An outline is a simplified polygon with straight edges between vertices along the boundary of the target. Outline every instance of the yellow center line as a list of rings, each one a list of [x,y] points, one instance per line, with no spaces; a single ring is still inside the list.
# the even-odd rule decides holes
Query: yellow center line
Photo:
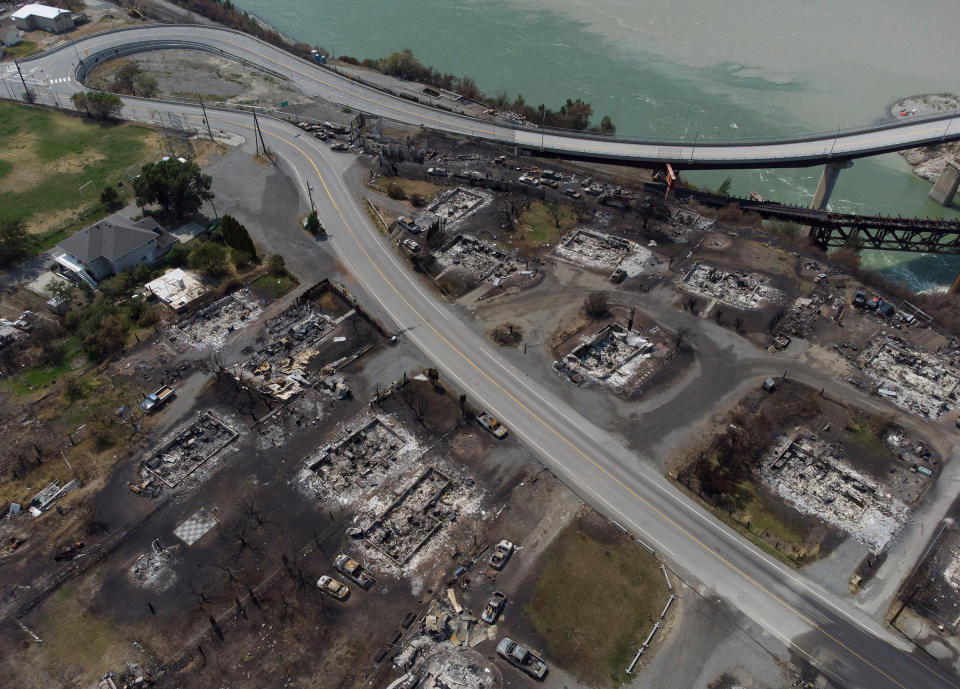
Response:
[[[632,489],[573,443],[496,381],[433,326],[407,299],[380,268],[362,244],[336,202],[314,160],[302,149],[292,142],[277,134],[267,132],[302,154],[313,168],[327,196],[354,242],[378,274],[412,312],[438,337],[465,362],[568,447],[607,477],[706,552],[809,625],[823,634],[843,649],[901,689],[908,688],[824,629],[813,620],[728,560]],[[922,663],[916,662],[949,685],[951,682]]]

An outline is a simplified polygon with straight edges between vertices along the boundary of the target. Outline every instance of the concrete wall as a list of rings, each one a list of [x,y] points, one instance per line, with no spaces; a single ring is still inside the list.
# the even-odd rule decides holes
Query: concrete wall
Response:
[[[956,160],[950,160],[946,166],[929,194],[932,199],[943,206],[950,207],[960,185],[960,168]]]

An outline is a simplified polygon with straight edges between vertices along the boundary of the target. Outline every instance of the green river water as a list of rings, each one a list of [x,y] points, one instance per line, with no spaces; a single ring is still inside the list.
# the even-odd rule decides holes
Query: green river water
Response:
[[[953,0],[804,0],[729,0],[712,4],[690,0],[427,0],[334,2],[327,0],[233,0],[237,6],[259,16],[285,34],[345,56],[380,57],[409,46],[421,61],[443,71],[472,76],[485,92],[521,93],[529,103],[557,106],[568,96],[591,102],[596,118],[609,114],[621,135],[655,138],[730,139],[787,136],[865,125],[884,118],[891,102],[917,93],[960,92],[960,43],[953,34],[960,23],[960,4]],[[898,154],[860,160],[841,174],[830,208],[846,212],[955,217],[959,214],[927,199],[930,184],[914,176]],[[765,199],[809,204],[821,168],[709,172],[686,175],[696,184],[715,187],[731,176],[734,194],[760,193]],[[865,263],[922,290],[949,284],[960,271],[960,258],[865,251]]]

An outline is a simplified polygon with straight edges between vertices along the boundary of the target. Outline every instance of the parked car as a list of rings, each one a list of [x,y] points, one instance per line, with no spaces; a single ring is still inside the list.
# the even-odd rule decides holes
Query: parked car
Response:
[[[447,170],[441,167],[430,167],[426,172],[430,175],[441,177],[446,177],[450,175]]]
[[[343,600],[347,598],[349,594],[349,588],[341,582],[327,575],[322,575],[317,581],[317,586],[325,593],[339,600]]]
[[[566,195],[572,198],[577,199],[582,198],[582,194],[574,188],[567,188],[565,191]]]
[[[535,678],[541,680],[547,675],[548,667],[544,661],[525,647],[509,638],[505,637],[499,643],[497,647],[497,653],[511,664]]]
[[[493,416],[486,412],[481,412],[477,417],[478,423],[496,437],[501,439],[507,435],[507,429],[496,419]]]
[[[412,239],[407,238],[401,242],[402,246],[410,251],[415,253],[420,250],[420,244]]]
[[[513,551],[515,547],[513,543],[507,540],[501,540],[494,548],[489,559],[489,563],[492,568],[498,570],[502,570]]]
[[[481,620],[491,625],[495,623],[506,604],[507,600],[507,595],[499,591],[494,591],[489,598],[486,606],[481,615]]]
[[[342,142],[336,142],[331,145],[331,151],[346,151],[349,149],[348,145]]]

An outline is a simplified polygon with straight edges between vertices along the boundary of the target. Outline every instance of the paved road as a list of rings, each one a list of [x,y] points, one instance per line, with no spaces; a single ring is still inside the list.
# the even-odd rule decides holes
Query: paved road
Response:
[[[191,25],[148,25],[78,39],[41,56],[21,61],[27,80],[34,87],[47,88],[65,96],[82,88],[73,78],[80,59],[85,69],[101,59],[155,48],[188,47],[216,52],[247,61],[289,77],[294,86],[309,96],[319,97],[367,113],[389,117],[407,123],[571,157],[611,160],[627,160],[652,164],[669,162],[680,168],[801,166],[819,164],[833,158],[845,159],[867,156],[942,141],[960,139],[960,115],[897,122],[856,132],[812,136],[793,141],[775,140],[764,142],[690,142],[636,141],[534,128],[515,128],[429,107],[370,88],[280,50],[253,37],[218,27]],[[9,64],[0,67],[0,77],[11,84],[18,77]]]
[[[370,222],[344,184],[343,178],[353,156],[331,152],[325,145],[282,122],[264,118],[260,122],[269,147],[306,197],[308,183],[313,186],[318,212],[332,235],[328,242],[340,261],[405,334],[452,380],[480,404],[504,420],[525,445],[588,502],[638,535],[682,573],[704,583],[713,595],[728,602],[806,658],[810,658],[841,686],[918,688],[959,686],[957,680],[922,658],[909,654],[910,645],[892,636],[888,629],[754,548],[689,501],[643,459],[644,447],[625,447],[577,413],[561,399],[500,358],[490,345],[462,325],[453,311],[421,288]],[[198,128],[202,112],[197,108],[128,99],[122,116],[149,121],[158,110]],[[252,127],[246,114],[211,111],[211,126],[250,137]]]

